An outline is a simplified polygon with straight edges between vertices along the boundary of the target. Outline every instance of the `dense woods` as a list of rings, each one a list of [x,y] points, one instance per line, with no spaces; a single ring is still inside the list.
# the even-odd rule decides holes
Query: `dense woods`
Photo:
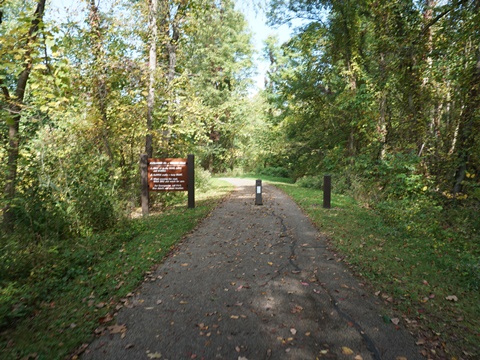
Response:
[[[247,22],[232,0],[85,0],[61,11],[46,0],[0,0],[0,201],[2,228],[0,239],[0,313],[8,313],[17,304],[22,285],[52,255],[65,250],[79,239],[112,228],[140,206],[139,157],[143,152],[152,156],[185,157],[190,153],[196,154],[199,181],[213,173],[254,171],[294,178],[301,187],[320,187],[323,174],[333,174],[334,191],[351,195],[363,206],[377,211],[389,222],[410,231],[419,230],[439,255],[447,242],[457,249],[461,266],[446,263],[446,271],[462,271],[467,289],[480,289],[480,0],[410,0],[388,1],[364,0],[271,0],[268,6],[269,25],[298,24],[290,40],[282,44],[273,36],[266,41],[263,55],[270,65],[263,90],[251,95],[254,52]],[[156,194],[152,199],[162,207],[178,194]],[[0,329],[22,314],[0,317]]]
[[[94,0],[79,3],[59,16],[43,1],[12,1],[2,1],[2,58],[0,77],[2,84],[2,124],[1,171],[3,222],[5,233],[23,233],[23,245],[40,242],[48,237],[61,238],[109,227],[127,210],[138,205],[138,171],[139,155],[144,152],[150,155],[176,157],[195,152],[206,170],[222,171],[234,164],[235,142],[233,134],[238,132],[246,95],[252,50],[246,22],[231,1],[172,1],[102,2],[100,9]]]
[[[271,3],[269,18],[273,25],[303,20],[293,39],[284,44],[278,44],[273,37],[266,42],[265,53],[271,63],[265,95],[269,108],[267,119],[273,134],[263,161],[269,166],[284,169],[306,186],[317,186],[320,174],[333,173],[337,190],[352,194],[362,203],[383,212],[384,216],[403,225],[425,229],[426,241],[438,242],[438,233],[460,243],[459,248],[472,250],[477,255],[471,260],[472,274],[478,284],[478,241],[480,194],[480,137],[480,1],[399,1],[393,2],[371,1],[286,1],[276,0]]]
[[[380,189],[401,197],[424,191],[457,198],[478,197],[479,149],[479,94],[480,66],[479,1],[438,2],[426,0],[389,2],[369,1],[273,1],[270,16],[271,23],[280,24],[297,18],[306,20],[293,39],[279,47],[272,38],[266,48],[272,64],[267,92],[272,108],[271,121],[285,129],[281,132],[290,145],[282,155],[275,153],[275,161],[290,168],[296,176],[314,175],[320,171],[342,172],[349,187],[359,180],[372,180],[377,185],[370,190],[375,193]]]

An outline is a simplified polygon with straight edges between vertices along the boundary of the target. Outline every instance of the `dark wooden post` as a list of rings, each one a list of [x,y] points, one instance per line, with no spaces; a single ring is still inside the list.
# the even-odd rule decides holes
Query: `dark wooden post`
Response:
[[[141,186],[141,200],[142,216],[149,216],[149,198],[148,175],[148,155],[143,153],[140,157],[140,164]]]
[[[194,159],[194,155],[190,154],[188,155],[187,156],[187,164],[188,186],[187,184],[188,192],[188,208],[192,209],[195,208],[195,182]]]
[[[331,207],[331,175],[326,175],[324,176],[323,193],[323,208],[330,209]]]
[[[262,180],[258,179],[260,180],[256,180],[256,185],[255,190],[256,194],[255,201],[255,205],[261,205],[263,204],[262,199]]]

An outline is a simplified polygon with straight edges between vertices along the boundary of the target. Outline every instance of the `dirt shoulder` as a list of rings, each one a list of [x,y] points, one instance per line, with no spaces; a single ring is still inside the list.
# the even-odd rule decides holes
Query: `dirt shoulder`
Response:
[[[117,324],[95,339],[84,354],[82,359],[300,359],[422,359],[411,335],[404,329],[383,321],[381,307],[348,270],[327,248],[326,241],[292,200],[270,184],[263,187],[263,206],[254,206],[255,188],[251,180],[227,179],[237,187],[228,200],[222,203],[158,268],[119,312],[116,319]]]

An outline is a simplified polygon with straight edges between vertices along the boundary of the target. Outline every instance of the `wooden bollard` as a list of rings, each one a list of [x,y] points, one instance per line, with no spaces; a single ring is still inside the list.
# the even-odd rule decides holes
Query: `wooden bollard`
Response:
[[[323,208],[330,209],[331,207],[331,175],[325,175],[324,177],[323,190]]]

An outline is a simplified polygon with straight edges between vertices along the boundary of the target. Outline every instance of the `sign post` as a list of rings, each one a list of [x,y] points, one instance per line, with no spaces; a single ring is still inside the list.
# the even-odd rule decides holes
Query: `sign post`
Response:
[[[190,154],[187,157],[187,180],[188,184],[187,188],[188,192],[188,208],[195,208],[195,181],[194,160],[194,155]]]

